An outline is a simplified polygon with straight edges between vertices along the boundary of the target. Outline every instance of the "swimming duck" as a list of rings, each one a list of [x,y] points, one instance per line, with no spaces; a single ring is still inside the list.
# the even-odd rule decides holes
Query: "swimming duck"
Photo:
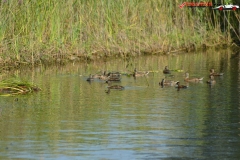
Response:
[[[179,81],[177,81],[176,84],[176,88],[180,89],[181,88],[188,88],[188,86],[182,85],[181,86]]]
[[[108,81],[121,81],[121,78],[119,77],[114,77],[108,76],[107,82]]]
[[[108,83],[108,89],[112,89],[123,90],[125,88],[123,86],[119,85],[110,85],[110,82],[108,81],[105,82]]]
[[[109,76],[105,73],[107,72],[105,70],[102,75],[99,76],[99,79],[104,80],[108,80]]]
[[[100,78],[103,74],[104,76],[106,71],[102,72],[101,74],[99,73],[94,74],[93,73],[92,78],[97,79],[97,78],[100,79]]]
[[[121,73],[119,72],[109,72],[107,75],[111,77],[120,77],[121,75]]]
[[[100,77],[101,75],[96,74],[91,76],[93,77],[91,78],[94,78],[95,79]]]
[[[101,75],[99,78],[99,79],[104,80],[108,80],[109,78],[109,77],[105,75]]]
[[[210,78],[211,79],[206,82],[210,85],[212,85],[216,83],[215,79],[214,81],[214,76],[212,74],[210,77]]]
[[[211,79],[211,75],[216,76],[223,76],[224,73],[217,73],[213,70],[215,69],[210,69],[210,77]]]
[[[165,66],[164,70],[163,71],[164,74],[170,74],[171,73],[169,69],[168,70],[168,66]]]
[[[159,82],[159,85],[163,87],[163,86],[167,85],[172,86],[177,83],[173,81],[167,81],[164,79],[161,80],[163,81]]]
[[[149,71],[143,71],[141,72],[136,70],[136,67],[134,70],[133,76],[136,77],[145,76],[149,74]]]
[[[191,82],[198,82],[203,80],[203,77],[199,78],[189,78],[189,73],[185,73],[185,77],[184,81]]]
[[[90,81],[89,82],[94,80],[93,76],[92,76],[90,73],[89,78],[88,77],[86,81]]]

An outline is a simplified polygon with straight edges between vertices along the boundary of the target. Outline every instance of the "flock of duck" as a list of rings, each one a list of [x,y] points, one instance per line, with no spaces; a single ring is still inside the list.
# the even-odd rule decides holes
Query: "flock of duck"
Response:
[[[123,90],[124,88],[123,86],[119,85],[112,85],[111,82],[117,82],[121,81],[121,73],[119,72],[111,72],[107,73],[105,70],[102,74],[96,74],[94,75],[90,74],[86,81],[91,82],[95,79],[99,79],[105,81],[108,85],[108,90],[105,92],[109,94],[111,89]],[[179,81],[166,80],[164,77],[159,83],[159,84],[161,87],[168,86],[174,86],[179,89],[182,88],[187,88],[189,87],[185,85],[181,85]],[[216,76],[223,76],[224,73],[216,73],[214,69],[210,69],[209,80],[206,81],[207,84],[212,85],[216,83],[215,79],[213,78]],[[189,73],[185,73],[185,76],[184,81],[187,82],[198,82],[203,81],[203,77],[198,78],[194,77],[191,77],[190,79]],[[136,78],[136,77],[147,76],[149,73],[149,71],[137,71],[136,67],[133,72],[129,75],[131,75]],[[166,65],[163,71],[164,74],[171,74],[171,70]]]
[[[184,85],[180,85],[180,82],[178,81],[174,82],[176,81],[169,81],[168,79],[168,81],[164,79],[163,78],[161,82],[159,82],[159,85],[163,87],[167,85],[173,86],[173,85],[177,86],[175,87],[179,89],[182,88],[188,88],[188,86]],[[210,77],[210,79],[205,82],[209,84],[210,85],[212,85],[216,83],[215,79],[213,78],[216,76],[223,76],[224,73],[216,73],[214,69],[210,69],[209,79]],[[185,75],[184,81],[187,82],[198,82],[203,81],[203,79],[204,77],[197,78],[195,77],[191,77],[190,79],[189,75],[190,74],[186,72]],[[170,74],[171,72],[166,65],[165,68],[163,71],[164,74]]]

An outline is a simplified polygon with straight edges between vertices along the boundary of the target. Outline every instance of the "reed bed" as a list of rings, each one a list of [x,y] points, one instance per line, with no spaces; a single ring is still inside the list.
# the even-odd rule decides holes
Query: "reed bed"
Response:
[[[49,1],[43,0],[2,0],[0,4],[0,16],[1,20],[0,27],[0,64],[13,64],[17,66],[23,64],[35,64],[70,61],[85,60],[90,60],[94,57],[101,58],[112,56],[119,56],[123,57],[144,54],[159,54],[183,50],[188,51],[194,50],[199,47],[205,47],[223,43],[227,43],[231,40],[223,38],[226,36],[221,32],[220,23],[218,19],[219,15],[208,8],[186,8],[180,9],[179,6],[182,3],[178,0],[167,1],[149,0],[118,0],[114,1],[106,0],[60,0],[53,0]],[[214,22],[212,17],[215,17]]]
[[[4,80],[0,82],[0,96],[10,96],[14,95],[25,94],[39,91],[42,90],[38,87],[27,82],[22,81],[18,79],[6,79],[8,80]]]

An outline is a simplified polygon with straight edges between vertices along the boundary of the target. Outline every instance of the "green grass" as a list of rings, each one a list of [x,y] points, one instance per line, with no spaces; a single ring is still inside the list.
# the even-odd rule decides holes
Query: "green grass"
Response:
[[[15,78],[9,78],[11,79],[2,80],[0,83],[0,96],[9,96],[22,94],[26,94],[32,92],[40,91],[41,89],[36,86],[29,83],[30,82],[23,81],[19,79]]]
[[[194,9],[186,8],[180,9],[178,6],[182,3],[177,0],[169,1],[162,1],[154,0],[150,1],[144,0],[118,0],[114,1],[104,0],[60,0],[21,0],[9,0],[7,1],[1,1],[0,10],[0,44],[1,58],[6,61],[10,58],[12,60],[21,63],[37,63],[62,59],[74,59],[77,57],[91,57],[95,55],[106,56],[114,55],[119,53],[125,56],[126,54],[155,53],[162,53],[189,47],[193,45],[198,47],[203,44],[210,45],[221,43],[223,35],[220,29],[219,21],[211,22],[211,12],[208,8]],[[220,15],[214,14],[217,19]]]

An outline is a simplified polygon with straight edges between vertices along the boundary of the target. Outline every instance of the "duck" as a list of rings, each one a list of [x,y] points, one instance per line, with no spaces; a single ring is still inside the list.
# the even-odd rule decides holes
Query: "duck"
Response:
[[[189,78],[189,73],[185,73],[185,77],[184,81],[191,82],[198,82],[203,80],[203,77],[199,78]]]
[[[181,86],[179,81],[177,81],[176,84],[176,88],[180,89],[181,88],[188,88],[188,86],[182,85]]]
[[[102,75],[94,74],[96,75],[92,75],[92,78],[96,79],[100,77]]]
[[[108,76],[107,82],[108,81],[121,81],[121,78],[119,77],[114,77]]]
[[[120,77],[121,75],[121,73],[119,72],[109,72],[107,75],[111,77]]]
[[[163,71],[164,74],[170,74],[171,73],[169,69],[168,70],[168,66],[165,66],[164,70]]]
[[[142,72],[138,71],[137,71],[136,67],[134,70],[133,77],[136,77],[145,76],[149,74],[149,71],[140,71]]]
[[[89,82],[94,80],[93,76],[90,74],[86,81],[88,81]]]
[[[210,69],[210,76],[209,76],[211,79],[211,75],[216,76],[223,76],[224,73],[216,73],[214,69]]]
[[[100,79],[100,78],[102,75],[106,75],[106,71],[105,71],[101,73],[97,73],[91,76],[93,76],[93,78]]]
[[[99,79],[104,80],[108,80],[109,78],[109,77],[105,75],[101,75],[99,78]]]
[[[123,86],[119,85],[110,85],[110,82],[108,81],[105,82],[108,83],[108,89],[112,89],[123,90],[125,88]]]
[[[214,76],[212,74],[210,77],[210,78],[211,79],[206,82],[210,85],[212,85],[216,83],[215,79],[214,81]]]
[[[99,79],[103,80],[107,80],[109,77],[106,73],[106,71],[104,71],[102,75],[99,76]]]
[[[120,72],[110,72],[106,75],[108,76],[108,81],[120,81],[121,80],[121,76]]]
[[[163,87],[163,86],[167,85],[172,86],[177,83],[173,81],[166,81],[164,77],[160,83],[159,81],[159,85]]]
[[[99,73],[94,74],[93,73],[92,78],[96,79],[100,79],[100,78],[103,74],[104,76],[106,71],[102,72],[101,74]]]

